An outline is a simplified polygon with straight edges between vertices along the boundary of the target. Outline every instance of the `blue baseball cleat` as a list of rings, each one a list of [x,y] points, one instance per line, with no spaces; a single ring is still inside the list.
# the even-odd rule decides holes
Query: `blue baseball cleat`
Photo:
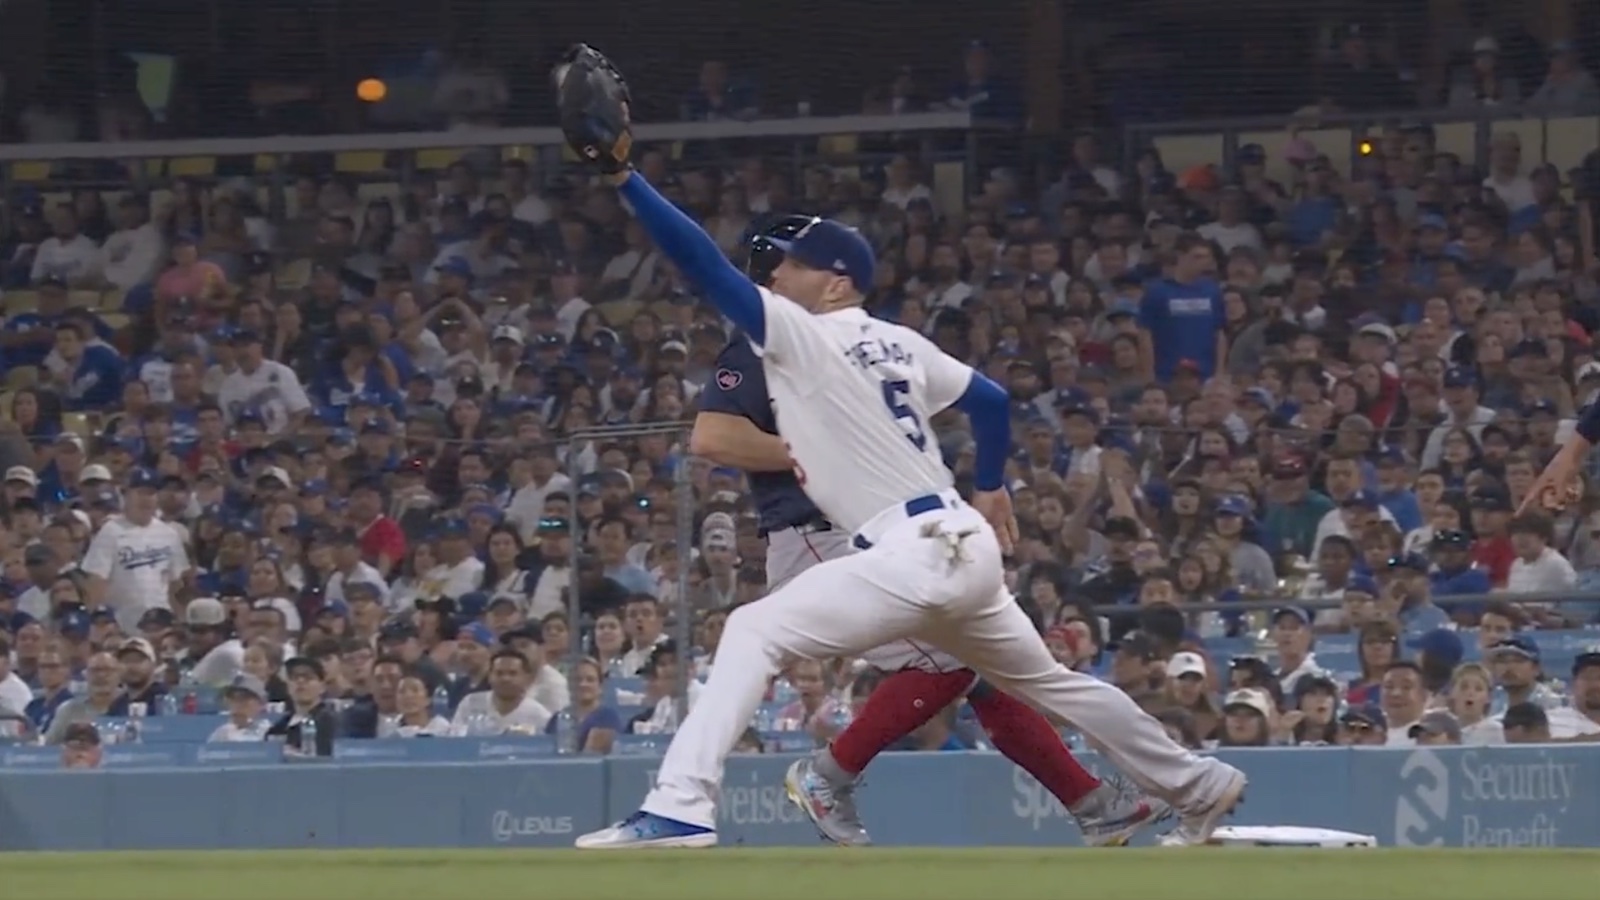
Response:
[[[717,832],[712,829],[640,811],[613,826],[580,836],[575,842],[576,849],[611,850],[665,848],[705,848],[717,846]]]

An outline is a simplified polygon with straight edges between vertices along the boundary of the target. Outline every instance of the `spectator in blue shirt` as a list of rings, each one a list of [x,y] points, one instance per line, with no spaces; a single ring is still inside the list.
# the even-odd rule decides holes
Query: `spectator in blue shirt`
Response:
[[[992,59],[986,43],[980,40],[974,40],[968,43],[964,53],[962,78],[952,86],[945,100],[950,108],[970,111],[977,118],[996,120],[1016,120],[1022,117],[1021,101],[1018,92],[995,75],[992,70]]]
[[[1157,380],[1169,382],[1181,361],[1191,361],[1202,379],[1209,378],[1226,357],[1225,309],[1220,285],[1211,277],[1215,262],[1211,244],[1196,235],[1186,234],[1177,240],[1174,247],[1176,259],[1171,268],[1171,277],[1157,280],[1148,285],[1140,309],[1139,318],[1146,335],[1145,352],[1150,355]]]
[[[1409,533],[1423,524],[1420,504],[1410,486],[1412,482],[1403,451],[1395,447],[1381,452],[1376,462],[1377,496],[1382,507],[1389,512],[1402,534]]]
[[[617,709],[605,703],[603,688],[604,673],[599,662],[588,657],[574,662],[570,675],[571,701],[570,708],[570,721],[577,734],[567,740],[559,731],[563,716],[552,717],[546,727],[547,733],[555,735],[562,744],[578,752],[601,754],[609,753],[617,734],[623,731],[624,724]]]
[[[58,377],[62,395],[69,410],[90,410],[106,408],[121,398],[124,364],[120,355],[109,345],[95,341],[92,331],[80,321],[65,321],[56,327],[55,351],[65,366]]]
[[[4,361],[7,368],[27,365],[40,366],[56,344],[55,329],[68,309],[68,287],[65,280],[57,276],[47,276],[37,286],[38,305],[36,311],[23,311],[8,317],[0,331],[0,348],[4,353]]]
[[[1307,165],[1304,194],[1289,210],[1286,219],[1291,240],[1296,247],[1314,247],[1321,243],[1326,233],[1337,227],[1344,202],[1333,191],[1334,173],[1327,156],[1318,156]]]
[[[1465,532],[1451,530],[1439,532],[1434,535],[1430,548],[1430,556],[1435,568],[1430,577],[1430,587],[1432,594],[1442,596],[1473,595],[1487,595],[1492,588],[1488,573],[1473,566],[1471,552],[1472,540]]]

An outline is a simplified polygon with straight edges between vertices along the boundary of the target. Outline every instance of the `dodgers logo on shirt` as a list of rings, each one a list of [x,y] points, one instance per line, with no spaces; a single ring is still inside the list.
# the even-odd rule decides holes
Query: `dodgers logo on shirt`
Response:
[[[124,570],[132,570],[151,567],[160,567],[167,563],[171,556],[171,550],[167,547],[159,547],[139,549],[127,547],[118,549],[118,564]]]
[[[733,390],[742,383],[742,374],[736,371],[729,369],[719,369],[716,375],[716,381],[718,385],[722,390],[727,391]]]

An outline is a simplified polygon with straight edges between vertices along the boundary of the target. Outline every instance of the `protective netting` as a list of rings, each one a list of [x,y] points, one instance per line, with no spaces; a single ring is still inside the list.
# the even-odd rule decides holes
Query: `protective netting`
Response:
[[[1312,9],[1290,3],[1225,6],[1169,0],[1107,6],[1026,0],[987,4],[906,0],[765,4],[734,0],[684,0],[656,5],[620,0],[531,4],[483,0],[399,4],[369,0],[235,4],[181,0],[121,5],[64,0],[44,15],[27,3],[5,7],[6,84],[3,120],[11,137],[45,129],[54,137],[232,135],[433,128],[454,123],[541,124],[550,121],[545,69],[564,44],[581,39],[601,46],[633,76],[643,118],[660,121],[704,114],[691,99],[709,61],[725,65],[729,114],[852,113],[888,103],[938,104],[962,76],[964,47],[976,40],[989,45],[997,72],[1012,83],[1050,84],[1043,108],[1064,111],[1062,125],[1288,113],[1310,105],[1348,110],[1513,107],[1532,102],[1550,73],[1552,45],[1571,39],[1579,61],[1597,62],[1600,28],[1594,4],[1543,3],[1515,11],[1485,3],[1353,2]],[[384,103],[362,102],[356,86],[367,77],[383,81]],[[1493,75],[1473,81],[1474,58],[1494,55]]]

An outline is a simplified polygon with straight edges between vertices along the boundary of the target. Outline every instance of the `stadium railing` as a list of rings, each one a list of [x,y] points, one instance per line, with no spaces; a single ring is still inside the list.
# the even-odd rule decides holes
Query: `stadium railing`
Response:
[[[1213,164],[1232,171],[1239,147],[1258,143],[1266,152],[1268,177],[1287,179],[1291,168],[1283,152],[1293,138],[1305,139],[1339,171],[1349,172],[1354,161],[1370,153],[1370,145],[1380,139],[1385,129],[1399,125],[1432,127],[1438,152],[1453,153],[1465,164],[1483,167],[1487,162],[1490,142],[1497,133],[1510,132],[1521,138],[1524,170],[1548,161],[1564,175],[1581,164],[1585,155],[1600,145],[1600,115],[1544,115],[1511,111],[1474,115],[1446,110],[1356,114],[1338,113],[1310,117],[1288,116],[1213,119],[1130,124],[1123,129],[1123,145],[1129,172],[1138,154],[1151,146],[1159,151],[1168,171],[1179,172],[1191,166]]]
[[[280,194],[300,173],[340,174],[362,183],[404,182],[417,172],[440,172],[461,159],[493,165],[500,160],[519,159],[538,164],[548,174],[575,160],[557,128],[518,128],[424,132],[102,143],[92,142],[0,146],[0,196],[12,196],[15,188],[26,186],[43,193],[89,185],[109,189],[158,186],[174,178],[191,178],[202,182],[239,177],[257,178]],[[662,147],[675,159],[705,164],[722,159],[760,156],[775,165],[788,165],[796,176],[805,166],[824,163],[846,178],[860,173],[860,165],[880,162],[895,149],[915,147],[932,166],[935,193],[942,204],[962,204],[976,171],[977,143],[983,134],[1014,133],[1015,126],[978,119],[963,110],[895,115],[863,115],[706,122],[641,123],[634,129],[638,144]]]

